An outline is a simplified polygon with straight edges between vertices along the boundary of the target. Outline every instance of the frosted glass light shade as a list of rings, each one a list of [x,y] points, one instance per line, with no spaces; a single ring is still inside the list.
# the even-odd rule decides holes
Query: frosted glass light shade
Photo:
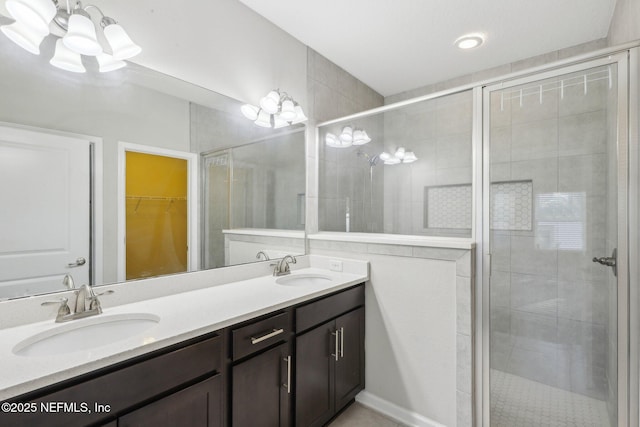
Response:
[[[121,60],[129,59],[137,55],[142,51],[141,47],[134,43],[123,28],[123,27],[118,24],[109,24],[104,29],[104,35],[112,50],[112,54],[114,58]]]
[[[108,54],[104,53],[96,57],[99,66],[99,72],[103,73],[117,70],[126,67],[126,62],[116,59],[112,56]]]
[[[345,126],[342,131],[342,132],[339,137],[340,139],[343,143],[351,143],[353,140],[353,131],[351,127],[349,126]]]
[[[42,42],[45,36],[39,34],[17,20],[15,23],[0,27],[0,29],[8,38],[19,46],[31,53],[38,55],[40,52],[39,46]]]
[[[274,128],[277,129],[289,126],[289,122],[281,118],[281,117],[277,115],[275,116],[274,117]]]
[[[68,30],[67,34],[62,38],[66,47],[79,54],[90,56],[96,56],[101,54],[103,50],[97,40],[95,27],[92,21],[85,16],[74,12],[69,19]]]
[[[296,117],[296,113],[295,108],[293,101],[289,99],[285,99],[282,103],[279,116],[283,121],[289,122],[293,121]]]
[[[296,116],[292,123],[295,124],[304,122],[308,120],[301,107],[301,106],[296,104],[295,108]]]
[[[325,136],[325,144],[330,147],[335,147],[339,146],[339,141],[335,134],[329,133],[328,132]]]
[[[418,160],[414,153],[410,151],[409,152],[405,152],[403,160],[402,159],[403,163],[411,163],[416,161],[417,160]]]
[[[253,122],[257,125],[262,127],[269,128],[271,127],[271,115],[268,113],[263,109],[259,113],[256,120]]]
[[[404,158],[405,154],[405,150],[403,147],[399,147],[396,151],[394,156],[401,160]]]
[[[262,98],[260,102],[260,106],[263,110],[269,114],[274,114],[278,112],[278,110],[280,99],[280,95],[275,91],[270,91],[266,96]]]
[[[62,39],[57,39],[54,57],[50,60],[50,64],[58,68],[71,72],[82,73],[87,72],[82,63],[80,55],[67,48]]]
[[[49,33],[49,25],[56,14],[57,10],[55,4],[50,0],[7,0],[5,5],[10,15],[18,22],[32,29],[37,34],[43,37]]]
[[[382,152],[379,156],[380,160],[385,161],[389,160],[391,157],[391,155],[390,154],[386,152]]]
[[[258,117],[259,109],[260,108],[249,104],[243,104],[241,108],[242,113],[247,119],[255,121]]]
[[[366,144],[371,141],[371,140],[363,129],[357,129],[353,131],[353,145],[362,145]]]
[[[390,157],[389,159],[385,160],[384,159],[384,164],[387,165],[393,165],[398,164],[402,161],[396,157]]]

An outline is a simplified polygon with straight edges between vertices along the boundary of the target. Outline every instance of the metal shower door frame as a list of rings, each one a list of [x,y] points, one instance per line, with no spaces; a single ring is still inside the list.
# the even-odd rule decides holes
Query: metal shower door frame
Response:
[[[636,286],[630,290],[629,232],[637,234],[637,224],[629,225],[629,216],[637,221],[637,183],[629,180],[630,174],[637,181],[637,165],[633,164],[630,169],[629,150],[637,156],[637,114],[638,86],[638,47],[600,57],[552,64],[548,70],[537,70],[533,73],[484,86],[482,90],[482,129],[481,158],[477,160],[478,177],[482,178],[482,185],[477,186],[477,207],[476,228],[478,232],[478,247],[476,265],[477,282],[476,297],[476,355],[476,394],[474,426],[490,427],[490,336],[489,277],[491,258],[489,243],[490,175],[490,139],[491,107],[490,96],[491,92],[606,65],[617,64],[617,103],[618,111],[617,134],[618,228],[618,313],[617,341],[618,378],[618,427],[638,427],[638,395],[637,336],[638,332],[637,309],[631,309],[629,296],[638,298]],[[631,242],[631,249],[637,258],[637,242]],[[634,315],[634,322],[630,323],[630,317]]]

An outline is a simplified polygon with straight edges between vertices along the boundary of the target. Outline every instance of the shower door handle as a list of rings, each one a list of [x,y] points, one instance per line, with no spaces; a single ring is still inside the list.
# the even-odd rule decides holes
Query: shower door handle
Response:
[[[612,267],[613,272],[614,276],[618,277],[617,276],[617,264],[616,266],[617,258],[617,249],[615,248],[614,247],[611,257],[599,257],[601,258],[595,257],[592,260],[592,261],[599,264],[607,266]]]

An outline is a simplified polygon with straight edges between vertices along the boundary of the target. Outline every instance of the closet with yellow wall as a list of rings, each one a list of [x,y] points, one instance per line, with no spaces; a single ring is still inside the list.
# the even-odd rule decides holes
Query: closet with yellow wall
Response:
[[[131,151],[126,151],[126,158],[126,280],[188,271],[188,161],[183,159]]]

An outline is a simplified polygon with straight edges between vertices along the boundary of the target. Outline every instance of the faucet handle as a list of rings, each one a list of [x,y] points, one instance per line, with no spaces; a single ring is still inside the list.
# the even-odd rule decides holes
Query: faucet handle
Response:
[[[55,301],[46,301],[41,303],[41,306],[55,305],[59,305],[59,309],[58,311],[57,318],[59,318],[63,316],[68,315],[71,313],[70,309],[68,305],[68,298],[64,297],[63,297]]]

